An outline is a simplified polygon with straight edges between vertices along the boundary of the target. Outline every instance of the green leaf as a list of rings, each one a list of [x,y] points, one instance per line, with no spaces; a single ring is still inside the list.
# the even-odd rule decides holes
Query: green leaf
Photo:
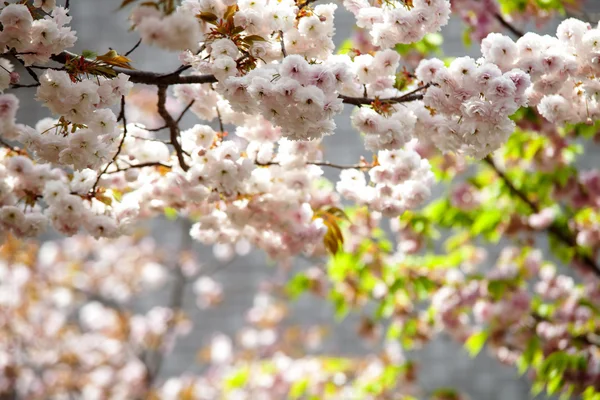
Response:
[[[337,52],[337,54],[348,54],[353,47],[353,41],[350,39],[346,39],[341,43],[340,47]]]
[[[308,385],[309,383],[307,379],[305,379],[294,382],[290,388],[289,394],[289,398],[293,399],[297,399],[304,395],[308,389]]]
[[[470,336],[465,343],[465,347],[468,351],[471,357],[475,357],[481,351],[485,344],[485,343],[489,336],[489,332],[485,330],[482,330]]]
[[[173,208],[169,207],[165,207],[164,209],[164,213],[166,218],[172,221],[176,219],[178,214],[176,210]]]
[[[479,213],[479,214],[475,219],[474,223],[471,228],[471,235],[479,235],[483,233],[487,233],[496,229],[506,214],[502,210],[496,209],[489,209]]]
[[[250,368],[244,367],[237,371],[236,371],[225,379],[225,387],[229,390],[243,387],[246,383],[249,376]]]
[[[561,388],[563,383],[561,375],[557,375],[548,382],[547,389],[548,394],[552,395],[556,393]]]
[[[286,292],[292,299],[296,299],[307,290],[308,290],[310,285],[310,281],[305,274],[300,273],[293,277],[286,285]]]
[[[82,52],[82,56],[85,58],[90,59],[94,59],[97,57],[97,53],[93,51],[89,50],[83,50]]]

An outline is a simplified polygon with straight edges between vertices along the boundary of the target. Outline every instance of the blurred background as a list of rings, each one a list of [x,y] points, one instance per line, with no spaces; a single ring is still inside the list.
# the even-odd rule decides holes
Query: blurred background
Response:
[[[216,331],[232,336],[244,326],[245,313],[252,305],[254,296],[263,281],[273,276],[273,268],[261,252],[255,251],[243,256],[239,256],[219,267],[223,262],[216,259],[213,249],[191,241],[187,235],[190,225],[188,221],[160,219],[147,224],[148,231],[167,252],[191,249],[207,270],[215,269],[212,277],[223,285],[224,302],[217,307],[202,311],[195,305],[195,296],[189,284],[185,289],[184,308],[193,321],[194,328],[192,334],[179,339],[173,353],[165,359],[159,379],[184,372],[198,371],[197,350],[208,342]],[[518,400],[531,398],[528,381],[518,376],[516,369],[503,366],[483,352],[474,360],[451,339],[442,335],[423,349],[408,356],[419,363],[418,372],[419,385],[426,392],[441,387],[453,387],[477,400]],[[128,31],[127,10],[116,12],[121,0],[71,0],[72,28],[77,31],[78,41],[73,51],[91,50],[103,55],[110,47],[122,54],[134,46],[140,37]],[[325,140],[326,160],[342,164],[355,163],[361,155],[369,156],[358,133],[350,125],[351,107],[346,107],[344,113],[337,118],[337,133]],[[356,334],[360,315],[351,315],[337,324],[327,337],[320,351],[337,356],[359,356],[374,351]],[[290,323],[311,325],[333,321],[333,310],[330,304],[309,296],[303,296],[293,304]],[[131,56],[134,68],[169,73],[180,65],[177,54],[171,54],[142,45]],[[470,55],[477,58],[480,54],[477,44],[465,49],[462,38],[464,27],[455,17],[442,31],[444,56]],[[20,107],[18,122],[29,124],[49,115],[48,110],[42,108],[33,100],[35,89],[22,89]],[[354,16],[338,8],[336,15],[336,32],[335,41],[337,45],[350,36],[354,27]],[[134,305],[140,311],[145,311],[157,304],[167,304],[168,286],[164,292],[141,300]],[[591,15],[600,11],[600,0],[589,0],[585,10]],[[598,154],[589,153],[580,161],[586,164],[598,163]],[[554,32],[558,20],[543,26],[542,32]],[[488,262],[492,265],[498,254],[490,248]],[[188,127],[193,123],[194,117],[188,115],[181,126]],[[305,268],[311,264],[305,260],[299,260],[296,268]],[[335,180],[337,171],[326,171],[327,176]],[[437,187],[434,196],[442,192],[444,187]],[[50,233],[44,239],[57,238]],[[212,126],[217,129],[215,120]]]

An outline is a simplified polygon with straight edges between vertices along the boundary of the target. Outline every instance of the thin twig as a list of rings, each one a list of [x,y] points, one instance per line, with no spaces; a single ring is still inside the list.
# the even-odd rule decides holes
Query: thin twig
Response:
[[[218,106],[215,107],[218,119],[219,127],[221,133],[225,132],[221,114]]]
[[[176,123],[179,124],[189,109],[194,105],[195,101],[196,100],[192,100],[184,109],[181,113],[179,117],[177,118]]]
[[[577,232],[565,232],[560,226],[554,223],[547,228],[549,233],[565,244],[574,249],[577,257],[584,263],[585,263],[594,274],[600,277],[600,269],[593,258],[581,253],[576,240]],[[482,160],[491,167],[499,178],[502,180],[512,194],[516,196],[531,209],[534,213],[538,213],[541,211],[541,207],[535,202],[528,197],[526,193],[518,189],[506,174],[499,169],[491,157],[488,156]]]
[[[166,85],[158,85],[158,101],[157,105],[159,114],[163,119],[170,132],[170,141],[174,148],[181,168],[185,171],[189,170],[189,167],[186,163],[184,157],[184,152],[179,142],[180,129],[176,122],[166,109],[167,90],[168,86]]]
[[[507,29],[517,37],[519,38],[523,36],[524,32],[521,31],[515,27],[510,23],[504,19],[502,15],[499,13],[495,13],[494,16],[500,23],[501,25]]]
[[[131,54],[139,47],[142,42],[142,41],[141,37],[136,44],[128,51],[124,54],[125,57],[129,56]]]
[[[138,169],[148,167],[161,167],[169,169],[173,168],[172,167],[166,164],[164,164],[160,162],[148,162],[144,163],[127,165],[129,166],[126,168],[118,168],[114,171],[106,172],[107,175],[126,171],[132,169]]]
[[[38,85],[40,82],[39,78],[35,72],[36,71],[33,71],[31,67],[25,65],[24,61],[15,56],[15,59],[24,67],[27,72],[34,80]]]
[[[284,39],[284,35],[282,30],[280,30],[279,33],[280,36],[281,50],[284,57],[287,57],[287,52],[285,46]]]
[[[101,179],[102,175],[106,173],[110,166],[114,163],[121,152],[125,140],[127,135],[127,123],[125,115],[125,107],[126,105],[125,96],[121,96],[121,109],[117,121],[123,121],[123,136],[119,144],[117,151],[111,161],[107,164],[102,172],[98,176],[90,192],[93,194],[97,191],[96,190],[98,184]]]
[[[320,162],[307,162],[307,164],[312,165],[323,167],[327,167],[341,170],[348,169],[369,170],[374,167],[370,165],[360,164],[345,165],[337,164],[325,161]],[[274,161],[262,163],[255,160],[255,164],[258,166],[278,166],[281,164],[278,162],[272,162]]]

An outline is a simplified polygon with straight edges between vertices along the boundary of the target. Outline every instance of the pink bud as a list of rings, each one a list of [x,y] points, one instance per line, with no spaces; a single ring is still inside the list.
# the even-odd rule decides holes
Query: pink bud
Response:
[[[19,73],[15,72],[11,72],[10,75],[10,84],[18,84],[20,80],[20,76]]]

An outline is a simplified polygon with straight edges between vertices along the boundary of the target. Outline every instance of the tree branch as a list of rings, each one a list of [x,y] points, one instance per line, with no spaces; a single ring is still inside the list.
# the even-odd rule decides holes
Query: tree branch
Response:
[[[500,24],[508,30],[514,35],[518,38],[522,37],[525,33],[521,31],[515,27],[510,23],[504,19],[502,15],[499,13],[495,13],[494,16],[500,23]]]
[[[172,167],[166,164],[164,164],[160,162],[145,162],[147,163],[131,164],[127,166],[129,167],[125,168],[118,168],[114,171],[106,172],[106,174],[112,174],[126,171],[132,169],[138,169],[148,167],[161,167],[169,169],[173,168]]]
[[[575,250],[576,257],[584,263],[594,274],[600,278],[600,269],[593,258],[587,255],[581,253],[580,249],[576,241],[577,232],[565,232],[560,226],[554,223],[547,228],[548,232],[557,238],[557,239]],[[489,165],[508,188],[511,193],[519,198],[524,203],[535,213],[539,213],[541,210],[540,206],[529,198],[526,193],[517,188],[507,175],[499,169],[490,156],[483,158],[483,162]]]
[[[185,171],[189,171],[189,167],[186,163],[184,157],[184,152],[179,142],[180,130],[177,123],[166,109],[167,85],[158,85],[158,101],[157,105],[159,114],[163,119],[170,132],[170,141],[174,148],[181,168]]]
[[[423,99],[423,94],[418,93],[425,90],[432,85],[430,84],[426,84],[415,89],[401,96],[397,97],[378,99],[369,98],[365,97],[352,97],[341,95],[338,96],[343,100],[343,103],[355,105],[357,106],[368,105],[378,100],[381,102],[396,103],[401,103],[414,101]]]
[[[326,167],[343,170],[347,169],[370,170],[374,166],[362,164],[345,165],[337,164],[325,161],[322,162],[307,162],[308,165],[313,165],[322,167]],[[270,161],[271,162],[262,163],[255,161],[256,166],[279,166],[281,163]]]

